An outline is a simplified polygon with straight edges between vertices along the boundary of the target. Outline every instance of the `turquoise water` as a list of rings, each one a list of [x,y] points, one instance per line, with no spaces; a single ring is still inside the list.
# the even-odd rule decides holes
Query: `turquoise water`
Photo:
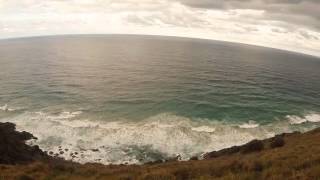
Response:
[[[91,35],[81,36],[65,36],[30,38],[5,40],[0,40],[0,121],[8,121],[15,122],[20,130],[28,130],[40,138],[34,143],[46,150],[59,151],[59,146],[81,152],[82,156],[73,160],[81,162],[122,163],[141,163],[180,155],[184,159],[210,151],[244,143],[256,138],[266,138],[278,133],[294,131],[304,131],[320,126],[320,58],[273,49],[214,41],[171,37],[110,35],[110,36]],[[60,156],[70,159],[69,152]],[[91,151],[96,148],[100,151]]]

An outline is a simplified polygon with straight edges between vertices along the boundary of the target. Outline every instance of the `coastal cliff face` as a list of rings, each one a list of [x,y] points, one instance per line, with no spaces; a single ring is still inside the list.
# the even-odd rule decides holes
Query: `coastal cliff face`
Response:
[[[80,164],[49,156],[37,146],[29,146],[24,143],[35,136],[27,132],[17,132],[13,123],[0,123],[0,180],[5,179],[19,179],[23,180],[40,179],[146,179],[220,179],[320,179],[320,128],[306,133],[294,133],[278,135],[272,138],[260,141],[255,140],[241,146],[236,146],[218,151],[211,152],[204,155],[203,160],[199,160],[195,157],[188,161],[169,160],[163,163],[156,162],[143,165],[116,165],[88,164]]]

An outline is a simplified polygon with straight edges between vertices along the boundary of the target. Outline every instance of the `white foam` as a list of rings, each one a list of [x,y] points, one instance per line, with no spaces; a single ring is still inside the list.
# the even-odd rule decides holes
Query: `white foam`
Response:
[[[304,123],[309,122],[315,123],[320,122],[320,114],[312,113],[310,114],[309,114],[303,117],[295,116],[288,115],[287,117],[290,123],[293,124],[300,124]]]
[[[176,157],[178,153],[183,160],[187,159],[195,155],[236,145],[243,144],[253,139],[262,139],[267,138],[279,133],[293,131],[290,127],[289,121],[283,121],[267,126],[256,126],[252,128],[255,124],[249,121],[250,128],[240,128],[234,125],[202,120],[196,121],[183,117],[165,113],[161,114],[139,121],[119,120],[99,121],[80,119],[80,112],[64,112],[54,115],[41,112],[33,113],[28,112],[9,119],[0,119],[1,122],[6,121],[16,123],[19,130],[24,130],[32,133],[39,139],[35,143],[39,145],[42,149],[56,153],[60,151],[59,146],[69,151],[59,156],[82,163],[91,162],[99,162],[105,164],[118,164],[122,163],[135,164],[155,160],[161,158]],[[70,152],[79,152],[78,156],[73,158]]]
[[[254,121],[251,120],[247,123],[245,123],[241,125],[238,126],[241,128],[248,129],[252,128],[256,128],[259,127],[259,124]]]
[[[215,128],[210,127],[206,126],[201,126],[192,128],[190,128],[194,131],[203,132],[211,133],[215,131]]]
[[[57,116],[59,117],[55,117],[55,116],[52,118],[63,119],[68,119],[76,117],[76,116],[81,114],[82,112],[81,111],[71,112],[65,111],[61,113]]]
[[[0,110],[5,111],[10,111],[8,112],[14,111],[17,109],[9,108],[9,107],[6,103],[4,106],[0,106]]]
[[[64,111],[62,112],[57,115],[49,115],[43,112],[35,112],[36,115],[38,115],[38,116],[34,116],[35,118],[39,118],[39,117],[52,120],[54,121],[57,120],[70,119],[75,117],[83,113],[81,112],[83,111],[78,111],[72,112]]]

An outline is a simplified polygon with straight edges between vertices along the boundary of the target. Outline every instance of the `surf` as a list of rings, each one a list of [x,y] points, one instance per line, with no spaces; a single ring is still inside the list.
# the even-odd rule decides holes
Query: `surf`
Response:
[[[171,158],[178,156],[183,160],[187,160],[194,156],[200,156],[204,153],[246,143],[254,139],[265,139],[284,132],[305,131],[312,129],[318,125],[320,118],[319,114],[308,114],[300,118],[305,120],[304,123],[292,123],[292,116],[284,119],[267,124],[257,125],[256,122],[250,121],[247,123],[230,123],[205,119],[193,119],[168,113],[164,113],[152,116],[138,121],[125,119],[110,119],[102,121],[98,121],[93,119],[82,119],[82,112],[77,111],[73,112],[67,111],[63,111],[60,113],[53,114],[42,112],[26,112],[13,117],[1,119],[1,122],[11,122],[17,124],[18,130],[31,132],[39,139],[28,142],[39,146],[44,150],[54,155],[82,163],[93,162],[97,162],[105,164],[138,164]],[[76,157],[72,156],[75,152],[80,154]],[[69,151],[64,152],[65,148]]]

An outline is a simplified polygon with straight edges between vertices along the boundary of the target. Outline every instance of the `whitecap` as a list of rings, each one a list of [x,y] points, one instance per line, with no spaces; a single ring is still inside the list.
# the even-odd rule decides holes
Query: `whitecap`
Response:
[[[9,107],[6,103],[4,106],[0,106],[0,110],[4,111],[8,111],[6,112],[10,111],[9,112],[14,111],[17,109],[9,108]]]
[[[260,127],[259,126],[259,124],[254,121],[251,120],[247,123],[245,123],[238,126],[241,128],[247,129],[254,128]]]
[[[59,117],[54,117],[52,118],[64,119],[68,119],[76,117],[76,116],[81,114],[83,112],[79,111],[72,112],[65,111],[61,113],[57,116]]]
[[[204,132],[211,133],[215,131],[215,128],[207,126],[201,126],[197,127],[191,128],[193,131]]]
[[[290,115],[286,116],[290,123],[291,124],[300,124],[304,123],[309,122],[315,123],[320,122],[320,114],[313,113],[309,113],[311,114],[308,114],[303,117],[298,116],[294,116]]]

